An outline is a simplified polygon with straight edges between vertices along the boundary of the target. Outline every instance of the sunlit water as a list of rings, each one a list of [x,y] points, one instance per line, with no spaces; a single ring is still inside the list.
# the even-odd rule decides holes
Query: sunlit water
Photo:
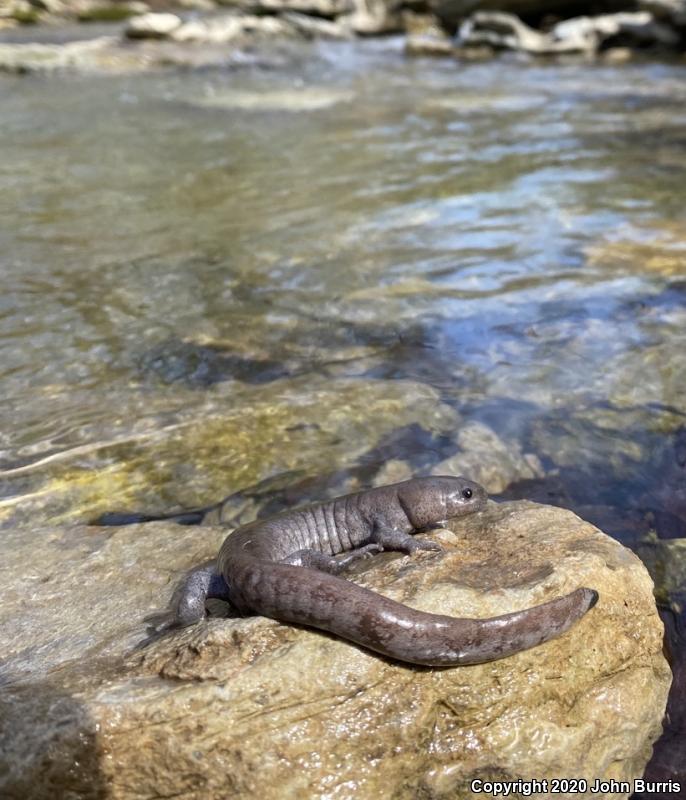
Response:
[[[161,510],[209,503],[242,489],[276,504],[319,497],[376,480],[390,462],[421,473],[459,452],[458,432],[464,425],[485,424],[508,446],[537,459],[537,469],[510,484],[501,496],[545,500],[573,508],[639,551],[657,579],[659,600],[679,615],[686,587],[682,540],[686,524],[686,67],[650,64],[599,66],[406,60],[393,42],[315,46],[285,70],[255,68],[146,75],[0,78],[0,386],[0,523],[22,526],[90,520],[109,509]]]

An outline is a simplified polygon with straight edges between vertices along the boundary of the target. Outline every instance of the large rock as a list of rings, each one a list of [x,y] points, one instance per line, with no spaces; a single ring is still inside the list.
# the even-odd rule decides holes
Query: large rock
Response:
[[[109,36],[101,36],[94,39],[57,44],[27,43],[0,43],[0,71],[21,73],[32,72],[48,72],[65,69],[90,69],[102,65],[117,43],[117,37]]]
[[[178,42],[170,35],[154,34],[140,37],[135,46],[118,36],[102,36],[94,39],[52,44],[28,43],[0,43],[0,71],[19,73],[71,71],[103,73],[133,73],[177,67],[195,69],[252,65],[270,69],[283,68],[294,60],[294,52],[272,45],[266,46],[265,25],[260,31],[247,33],[231,41],[231,46],[227,47],[225,41],[203,40],[201,46],[189,46],[186,41]],[[10,517],[9,525],[15,523],[13,509],[20,509],[21,517],[34,502],[21,499],[6,502],[0,509],[0,527]],[[84,477],[88,472],[87,484],[100,473],[90,465],[83,470]],[[78,483],[69,481],[57,491],[72,494]],[[41,498],[49,502],[56,497],[51,490]],[[68,461],[76,452],[67,452]],[[93,450],[88,444],[85,449]],[[82,517],[82,510],[76,513]]]
[[[183,24],[181,18],[174,14],[168,13],[155,13],[151,12],[134,17],[130,20],[126,28],[125,33],[127,37],[136,39],[143,38],[163,38],[169,35]]]
[[[578,0],[428,0],[428,6],[444,23],[448,27],[454,28],[469,15],[479,11],[499,11],[525,17],[530,15],[539,18],[547,14],[566,17],[584,13],[589,7],[588,2],[578,2]],[[592,5],[595,12],[620,10],[633,8],[634,4],[629,0],[598,0]],[[670,0],[655,0],[659,2],[667,2]],[[671,0],[672,3],[680,0]]]
[[[631,12],[567,19],[557,24],[547,33],[540,32],[528,26],[515,15],[499,12],[483,12],[474,14],[462,23],[459,30],[459,43],[465,47],[486,45],[496,48],[518,50],[533,54],[544,55],[571,53],[595,53],[603,46],[614,43],[642,46],[651,45],[674,47],[679,43],[679,35],[670,28],[656,21],[649,12]]]
[[[602,15],[591,17],[585,16],[564,20],[553,27],[551,34],[554,42],[565,46],[570,49],[595,52],[608,42],[617,42],[632,46],[658,45],[673,47],[679,43],[679,35],[669,27],[655,21],[652,14],[646,11],[640,12],[627,12]]]
[[[686,29],[686,0],[638,0],[639,7],[653,14],[656,19],[669,23],[682,30]]]
[[[401,14],[386,0],[354,0],[354,9],[351,14],[343,15],[339,18],[340,22],[348,27],[355,34],[363,36],[370,36],[385,35],[402,31],[404,27]]]
[[[567,511],[520,501],[491,506],[483,513],[432,535],[446,547],[445,554],[381,555],[357,569],[355,581],[419,608],[454,615],[487,616],[526,607],[585,585],[599,589],[600,603],[562,638],[506,659],[477,666],[447,669],[410,668],[383,659],[336,638],[262,618],[213,619],[135,649],[146,637],[142,617],[166,603],[175,579],[189,566],[214,554],[226,531],[219,528],[190,529],[162,523],[116,529],[78,528],[7,533],[0,573],[3,589],[0,623],[2,646],[0,729],[0,795],[4,798],[141,798],[167,796],[224,800],[228,798],[451,798],[470,797],[469,780],[565,777],[629,780],[640,776],[660,727],[671,675],[662,654],[662,627],[654,606],[651,581],[640,561],[615,541]]]
[[[298,32],[292,25],[281,19],[271,16],[259,16],[243,14],[226,14],[203,20],[191,20],[171,31],[170,35],[173,40],[180,42],[223,43],[234,42],[246,37],[267,36],[293,36]]]

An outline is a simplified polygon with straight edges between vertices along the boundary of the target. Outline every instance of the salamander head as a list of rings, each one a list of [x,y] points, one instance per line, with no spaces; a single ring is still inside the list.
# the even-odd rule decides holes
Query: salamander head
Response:
[[[488,496],[484,488],[478,484],[463,477],[449,476],[430,476],[411,479],[398,487],[398,499],[413,526],[417,529],[440,525],[450,519],[479,511],[485,507]]]

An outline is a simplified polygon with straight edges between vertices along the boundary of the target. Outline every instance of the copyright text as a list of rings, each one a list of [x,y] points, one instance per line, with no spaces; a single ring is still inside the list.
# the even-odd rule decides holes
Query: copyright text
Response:
[[[501,796],[506,797],[512,795],[527,796],[546,793],[551,794],[568,794],[583,793],[587,791],[598,793],[627,793],[640,792],[651,793],[662,792],[678,794],[681,790],[681,785],[678,781],[654,782],[637,779],[633,781],[602,780],[570,779],[562,778],[558,779],[540,779],[505,781],[491,781],[476,779],[472,780],[470,785],[473,792],[493,796]]]

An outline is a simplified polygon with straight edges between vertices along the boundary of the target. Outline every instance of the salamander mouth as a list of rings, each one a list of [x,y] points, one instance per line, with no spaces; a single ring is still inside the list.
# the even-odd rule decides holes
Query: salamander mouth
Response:
[[[448,519],[433,522],[424,526],[414,528],[414,533],[419,533],[428,532],[437,528],[445,528],[448,523]]]

